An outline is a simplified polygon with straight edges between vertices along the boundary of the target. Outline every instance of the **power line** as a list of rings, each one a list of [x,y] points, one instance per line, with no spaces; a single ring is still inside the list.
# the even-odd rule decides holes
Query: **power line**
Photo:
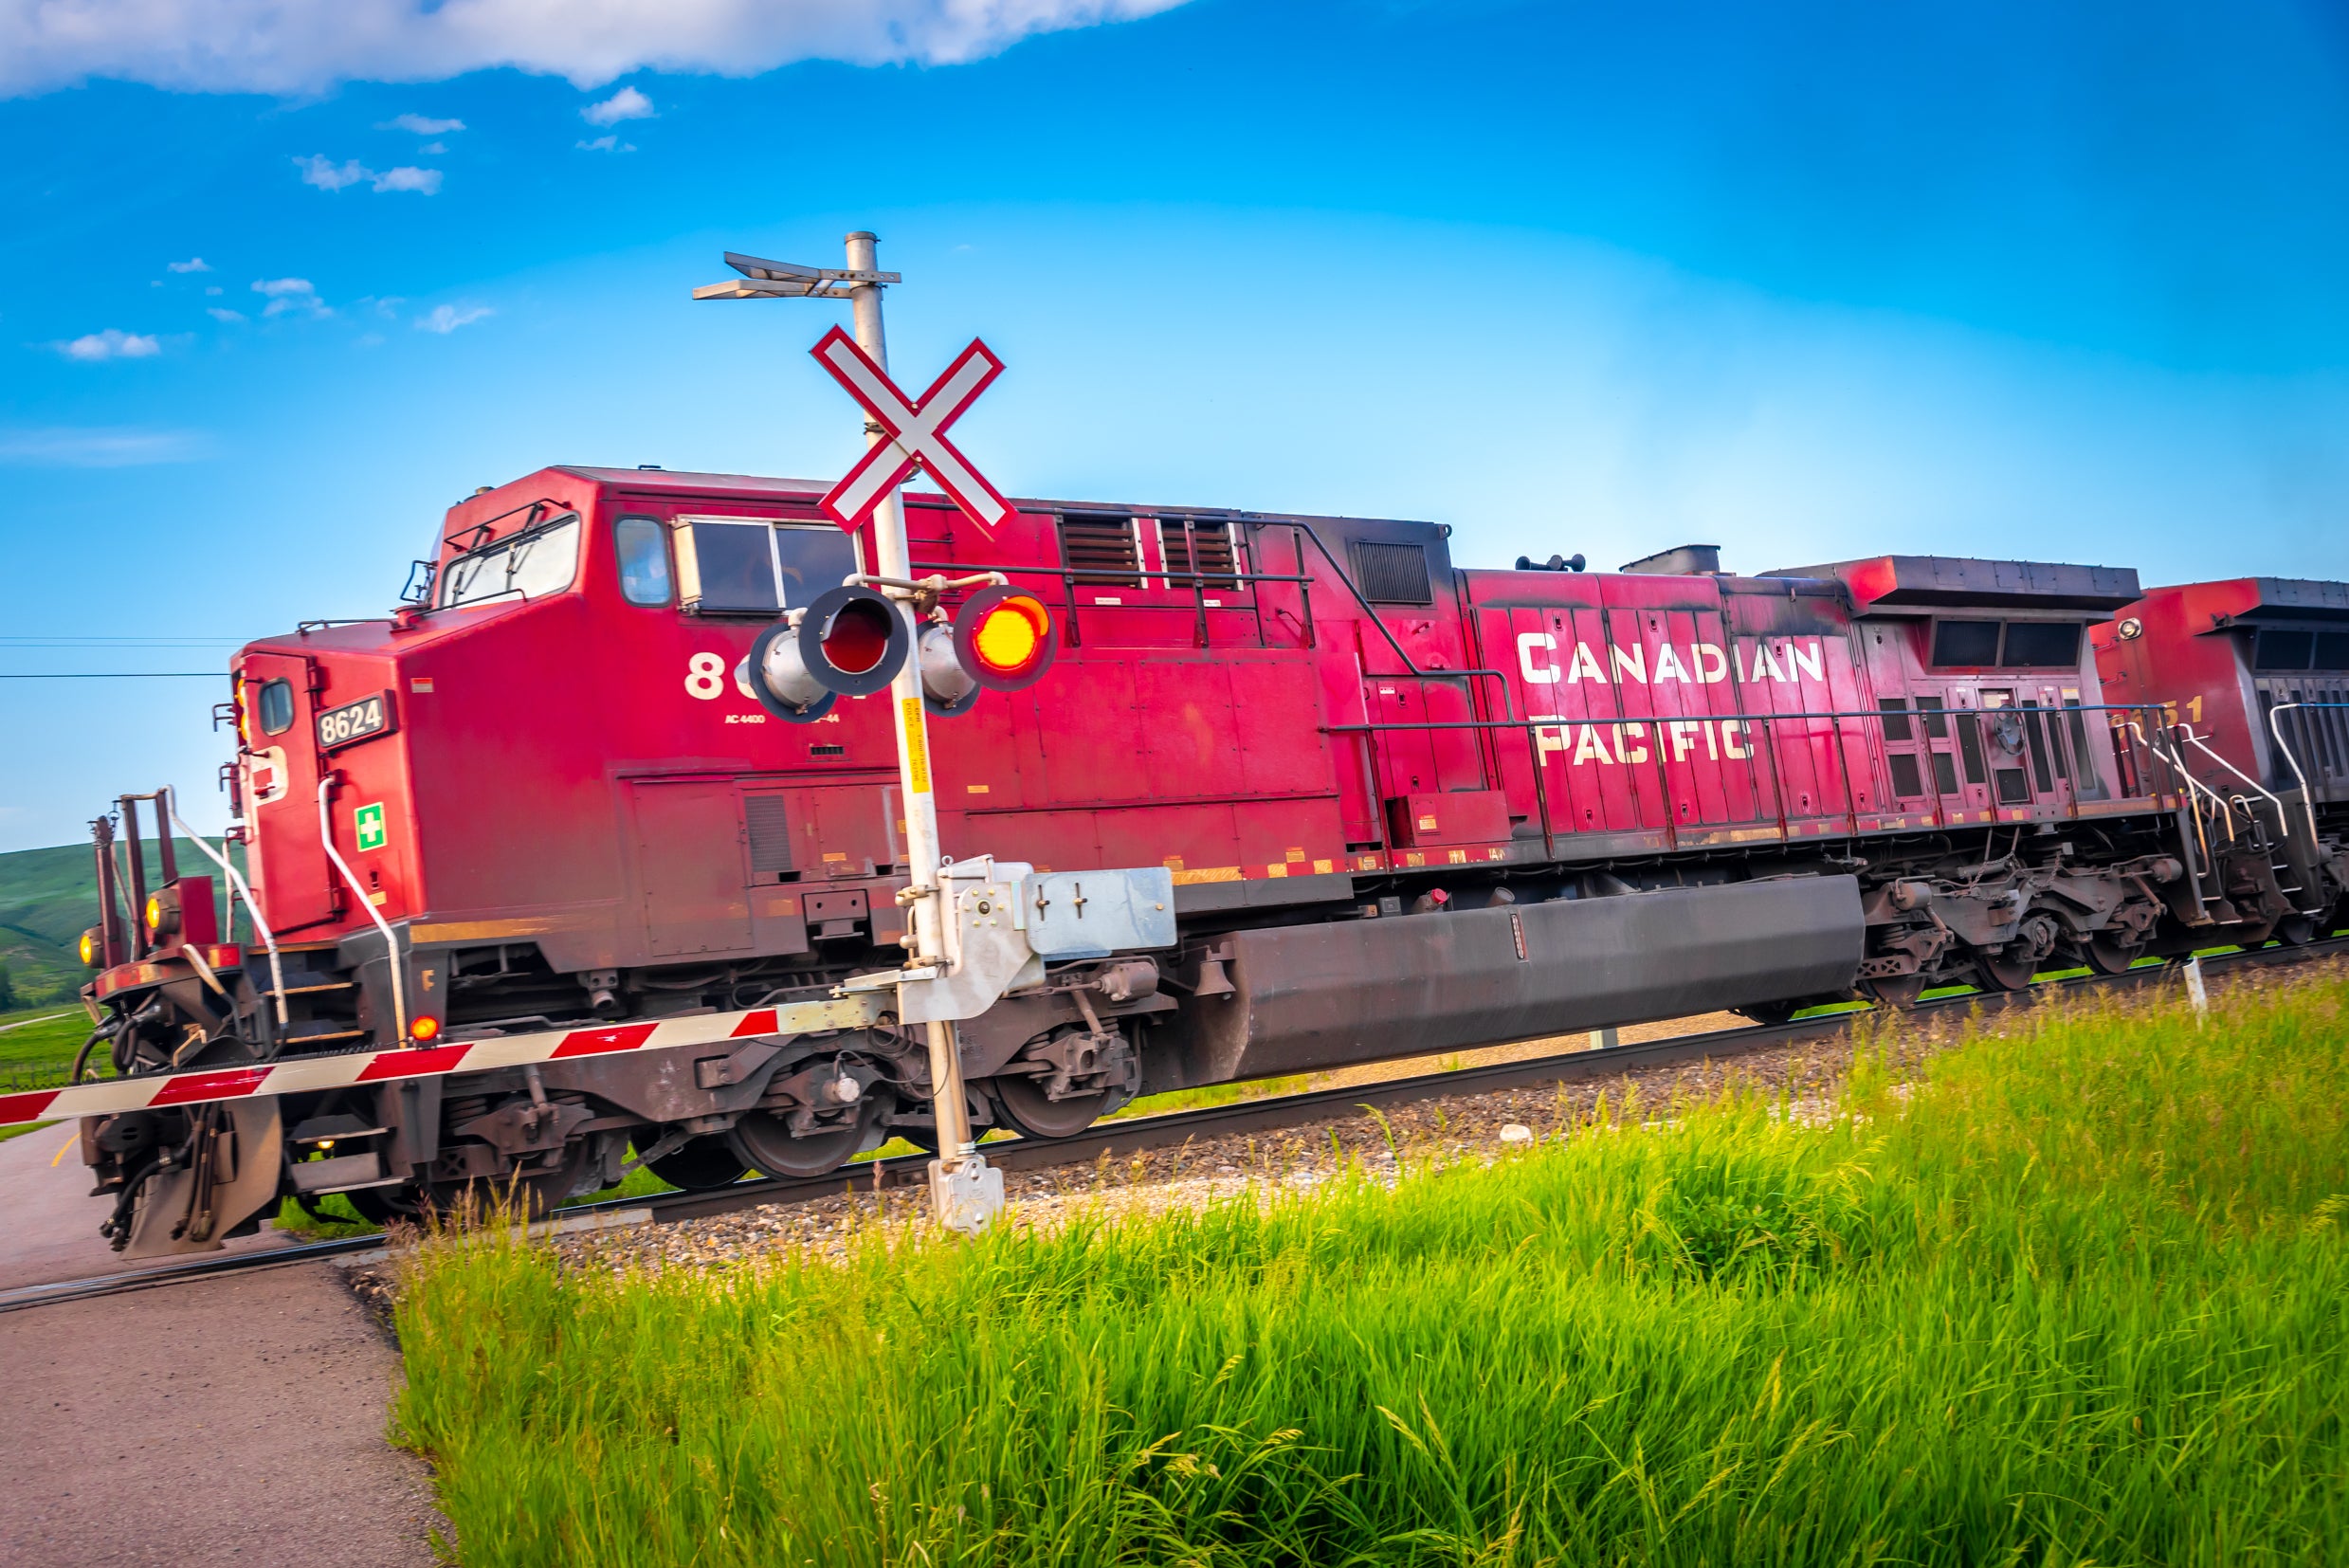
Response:
[[[240,647],[251,639],[223,637],[192,637],[175,638],[74,636],[55,637],[0,636],[0,647]]]
[[[175,678],[226,679],[230,672],[223,670],[193,672],[69,672],[28,674],[0,673],[0,680],[154,679]]]

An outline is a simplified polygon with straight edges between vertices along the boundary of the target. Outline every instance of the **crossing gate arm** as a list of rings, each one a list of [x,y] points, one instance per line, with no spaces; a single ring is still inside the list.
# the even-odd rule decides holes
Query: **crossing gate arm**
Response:
[[[525,1066],[617,1052],[699,1047],[750,1038],[868,1027],[894,998],[870,992],[774,1007],[425,1046],[112,1080],[0,1095],[0,1125],[323,1091]]]

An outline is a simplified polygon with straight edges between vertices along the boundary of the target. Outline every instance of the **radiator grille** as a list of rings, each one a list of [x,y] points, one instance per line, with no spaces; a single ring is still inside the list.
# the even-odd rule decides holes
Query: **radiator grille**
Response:
[[[1364,598],[1373,603],[1428,605],[1434,602],[1426,551],[1424,545],[1357,541],[1352,547],[1356,579]]]

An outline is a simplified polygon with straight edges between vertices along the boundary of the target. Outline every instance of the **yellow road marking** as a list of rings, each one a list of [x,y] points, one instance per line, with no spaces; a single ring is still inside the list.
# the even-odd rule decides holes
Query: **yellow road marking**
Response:
[[[65,1154],[76,1146],[79,1139],[79,1132],[78,1128],[59,1149],[52,1158],[51,1167],[56,1168],[61,1162]]]

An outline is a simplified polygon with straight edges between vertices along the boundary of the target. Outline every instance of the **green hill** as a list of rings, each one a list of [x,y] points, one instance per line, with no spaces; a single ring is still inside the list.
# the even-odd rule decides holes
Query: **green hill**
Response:
[[[82,932],[98,922],[98,899],[91,847],[85,844],[0,853],[0,964],[4,964],[15,992],[13,1006],[22,1008],[72,998],[87,975],[75,951]],[[176,841],[175,853],[183,875],[212,870],[211,863],[186,839]],[[147,846],[147,875],[152,887],[159,875],[156,847]],[[0,1012],[11,1004],[0,999]]]

